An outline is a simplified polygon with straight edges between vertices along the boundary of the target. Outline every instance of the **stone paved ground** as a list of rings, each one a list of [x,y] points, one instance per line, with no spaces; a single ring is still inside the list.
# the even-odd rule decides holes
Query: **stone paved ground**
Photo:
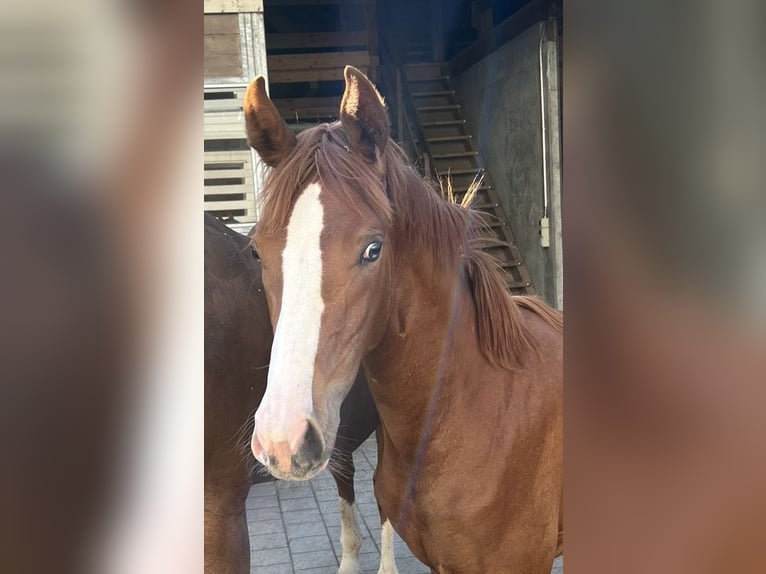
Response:
[[[247,509],[251,551],[251,574],[336,574],[342,553],[340,541],[340,517],[337,490],[331,475],[325,471],[309,482],[288,482],[280,481],[253,485],[247,500]],[[363,574],[376,574],[379,566],[380,522],[372,488],[372,475],[377,459],[376,443],[373,437],[353,454],[356,468],[355,487],[363,539],[360,557],[360,564]],[[397,535],[395,539],[394,553],[400,574],[428,574],[430,570],[416,559]],[[557,558],[551,574],[563,574],[563,562]]]

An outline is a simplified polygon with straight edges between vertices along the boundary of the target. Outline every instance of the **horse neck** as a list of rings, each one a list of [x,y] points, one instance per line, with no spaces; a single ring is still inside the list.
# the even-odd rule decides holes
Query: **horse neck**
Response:
[[[433,432],[452,409],[457,407],[456,394],[465,383],[471,366],[453,360],[454,350],[466,346],[477,345],[475,338],[476,329],[472,298],[466,279],[460,271],[454,270],[441,271],[429,269],[428,264],[414,260],[410,265],[400,268],[396,278],[389,324],[381,342],[365,359],[364,364],[370,387],[384,428],[402,456],[413,456],[424,436]]]

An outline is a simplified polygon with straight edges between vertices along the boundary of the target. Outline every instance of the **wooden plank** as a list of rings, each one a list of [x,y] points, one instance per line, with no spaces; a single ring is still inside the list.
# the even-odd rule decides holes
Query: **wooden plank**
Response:
[[[281,115],[286,119],[291,121],[304,119],[317,118],[327,119],[330,118],[337,118],[339,114],[340,100],[337,96],[331,97],[297,98],[286,98],[273,100]]]
[[[204,135],[205,139],[245,139],[245,130],[244,119],[240,118],[238,122],[230,122],[219,124],[212,124],[206,121],[204,125]]]
[[[252,170],[247,168],[233,169],[214,169],[206,165],[204,173],[204,179],[229,179],[240,178],[246,181],[252,181]]]
[[[204,208],[206,211],[241,210],[254,210],[255,207],[253,199],[243,199],[245,200],[227,201],[204,201]]]
[[[209,164],[217,162],[220,163],[227,163],[244,162],[249,163],[251,160],[251,155],[249,150],[224,150],[220,151],[204,151],[204,161]]]
[[[217,55],[229,55],[236,56],[239,60],[240,48],[240,38],[239,34],[212,34],[204,36],[204,55],[206,59],[210,56]]]
[[[306,107],[334,107],[339,108],[340,104],[340,96],[331,96],[329,97],[292,98],[280,98],[272,100],[278,109],[296,109]]]
[[[244,127],[244,116],[241,108],[233,112],[209,113],[205,114],[205,118],[204,120],[206,128],[209,126],[216,129],[223,129],[228,125],[237,124]]]
[[[267,57],[269,74],[273,71],[317,69],[338,68],[342,68],[348,65],[357,66],[369,66],[370,62],[370,57],[368,51],[346,51],[348,52],[326,53],[296,54],[290,55],[271,55]]]
[[[284,83],[343,80],[343,68],[338,67],[333,69],[301,70],[293,70],[269,72],[269,79],[270,83]],[[363,72],[367,74],[369,70],[369,66],[356,66]]]
[[[206,14],[204,17],[204,34],[239,34],[240,32],[238,15],[234,14]]]
[[[332,107],[321,107],[311,108],[311,107],[288,110],[279,110],[283,118],[288,121],[298,121],[319,119],[324,120],[337,119],[339,116],[339,106]]]
[[[243,102],[240,98],[236,99],[204,100],[204,111],[207,116],[221,116],[227,114],[233,115],[242,111]]]
[[[252,197],[254,194],[254,189],[252,184],[248,185],[244,184],[240,185],[235,184],[233,185],[214,185],[206,184],[204,187],[204,195],[228,195],[239,194],[247,196],[248,195]]]
[[[239,53],[235,55],[205,55],[204,62],[204,76],[207,78],[228,78],[241,77],[243,74],[242,66]]]
[[[263,12],[263,0],[204,0],[204,13],[230,13],[253,12]]]
[[[364,4],[366,0],[267,0],[269,7],[278,6],[303,6],[308,5],[327,6],[360,5]]]
[[[304,51],[317,48],[344,47],[349,46],[366,46],[368,39],[368,31],[354,31],[342,32],[304,33],[276,33],[266,34],[266,43],[267,49],[305,49]]]

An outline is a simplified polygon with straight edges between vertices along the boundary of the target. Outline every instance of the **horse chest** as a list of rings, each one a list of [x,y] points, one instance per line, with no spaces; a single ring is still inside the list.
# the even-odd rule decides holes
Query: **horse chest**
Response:
[[[468,528],[468,524],[475,521],[476,515],[468,509],[460,507],[454,499],[454,488],[448,486],[449,482],[460,483],[459,477],[453,474],[454,481],[436,480],[430,466],[419,469],[424,472],[415,480],[412,473],[403,471],[403,465],[384,458],[379,466],[375,486],[376,498],[384,513],[391,521],[398,533],[418,559],[438,572],[482,572],[482,552],[477,549],[482,545],[475,529]]]

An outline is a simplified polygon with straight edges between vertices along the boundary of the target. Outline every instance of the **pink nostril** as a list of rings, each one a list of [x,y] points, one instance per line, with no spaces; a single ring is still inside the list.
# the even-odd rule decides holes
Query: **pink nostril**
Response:
[[[307,420],[303,420],[292,432],[292,438],[289,444],[290,454],[292,455],[296,454],[303,444],[304,438],[309,427],[309,424]]]

